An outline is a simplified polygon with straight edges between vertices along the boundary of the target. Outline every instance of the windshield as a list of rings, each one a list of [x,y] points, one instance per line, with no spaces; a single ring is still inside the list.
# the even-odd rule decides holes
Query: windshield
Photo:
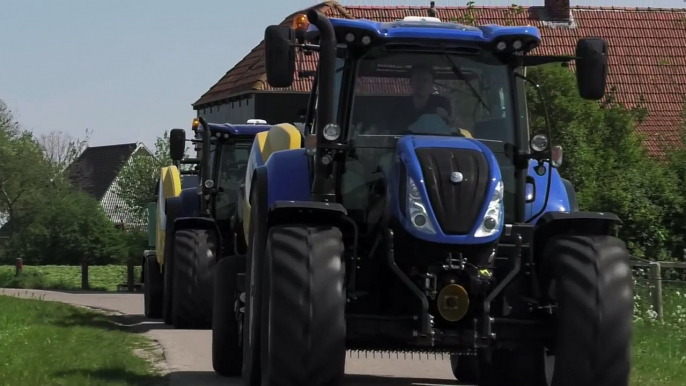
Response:
[[[244,143],[226,143],[222,145],[217,178],[217,185],[220,190],[216,197],[215,210],[215,215],[218,220],[227,220],[234,215],[236,209],[237,193],[246,173],[246,168],[252,144],[252,142]]]
[[[511,100],[509,68],[489,52],[473,55],[426,52],[391,52],[378,49],[369,52],[358,62],[348,139],[354,139],[362,147],[366,136],[397,136],[410,134],[462,136],[515,144],[514,117]]]
[[[344,204],[349,210],[369,210],[368,192],[379,178],[385,178],[391,168],[397,139],[405,134],[466,137],[480,140],[492,150],[499,164],[505,187],[506,222],[514,219],[515,167],[504,151],[507,144],[517,145],[516,124],[517,118],[512,103],[511,68],[489,52],[468,55],[442,52],[390,51],[373,47],[358,61],[351,104],[352,108],[347,135],[351,150],[348,154],[341,193]]]

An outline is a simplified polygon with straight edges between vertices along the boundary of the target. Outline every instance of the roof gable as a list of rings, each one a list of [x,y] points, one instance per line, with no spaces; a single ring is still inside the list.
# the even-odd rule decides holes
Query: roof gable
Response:
[[[683,53],[686,39],[686,9],[664,9],[572,7],[570,22],[551,22],[548,10],[543,7],[476,7],[469,10],[465,7],[436,7],[437,16],[443,20],[460,19],[468,12],[476,24],[529,25],[538,27],[542,38],[542,45],[533,52],[539,54],[573,54],[578,38],[595,35],[605,39],[609,47],[609,65],[608,90],[615,90],[615,100],[630,108],[640,105],[648,110],[648,116],[639,126],[639,131],[647,135],[647,145],[652,154],[662,154],[665,143],[679,143],[678,131],[683,121],[682,114],[686,92],[686,58]],[[267,84],[264,65],[264,41],[254,49],[194,104],[197,109],[247,91],[276,90]],[[365,19],[381,22],[391,22],[409,16],[428,14],[428,7],[396,6],[342,6],[337,3],[327,2],[314,6],[329,17]],[[309,56],[298,55],[298,71],[312,71],[316,69],[317,53]],[[308,92],[312,83],[310,78],[302,79],[296,74],[295,82],[286,90]],[[285,19],[282,25],[290,25],[296,12]]]
[[[149,154],[146,148],[136,143],[92,147],[86,148],[76,161],[71,164],[67,170],[67,174],[71,182],[76,186],[85,191],[99,201],[102,199],[118,175],[126,161],[138,150]]]

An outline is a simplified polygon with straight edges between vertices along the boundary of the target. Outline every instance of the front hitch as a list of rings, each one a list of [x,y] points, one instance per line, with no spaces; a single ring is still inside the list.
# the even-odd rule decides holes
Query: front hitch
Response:
[[[513,259],[511,260],[512,268],[505,278],[493,289],[485,299],[483,305],[483,311],[481,323],[481,335],[480,339],[482,343],[490,344],[496,339],[495,335],[492,331],[493,318],[490,316],[491,304],[497,295],[498,296],[519,272],[521,267],[522,245],[522,237],[520,233],[514,235],[515,243],[515,251]]]

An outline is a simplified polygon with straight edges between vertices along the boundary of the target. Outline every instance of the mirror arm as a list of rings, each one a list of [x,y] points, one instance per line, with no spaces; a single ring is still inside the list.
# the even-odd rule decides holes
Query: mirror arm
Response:
[[[304,50],[316,52],[319,52],[321,47],[320,45],[316,45],[304,43],[305,44],[294,43],[296,44],[291,44],[292,47],[300,48]]]

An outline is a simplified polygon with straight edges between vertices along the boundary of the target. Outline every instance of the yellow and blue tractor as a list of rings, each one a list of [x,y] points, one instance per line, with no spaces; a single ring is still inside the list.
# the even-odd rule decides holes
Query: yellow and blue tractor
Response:
[[[196,158],[184,158],[187,140],[183,129],[172,129],[170,136],[170,154],[174,164],[161,169],[157,191],[157,202],[149,204],[149,238],[155,251],[146,251],[144,266],[145,296],[145,315],[154,318],[163,318],[166,323],[178,328],[211,328],[214,265],[222,256],[233,255],[243,247],[235,242],[243,232],[235,227],[237,208],[237,195],[245,174],[251,147],[257,134],[267,130],[270,126],[261,122],[245,124],[223,124],[207,123],[202,117],[193,120],[192,129],[195,135],[190,141],[195,146]],[[182,165],[195,165],[191,170],[182,170]]]

